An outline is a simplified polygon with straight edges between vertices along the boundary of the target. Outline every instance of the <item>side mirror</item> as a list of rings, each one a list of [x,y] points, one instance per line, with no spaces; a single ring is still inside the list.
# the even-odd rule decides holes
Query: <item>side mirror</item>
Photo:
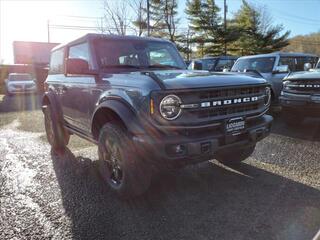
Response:
[[[65,60],[65,75],[71,74],[80,75],[86,75],[90,74],[89,65],[87,61],[83,59],[77,58],[71,58]]]
[[[192,67],[191,65],[192,70],[202,70],[203,68],[203,67],[202,63],[198,61],[194,61],[193,63],[192,61]]]
[[[305,63],[304,66],[304,71],[308,71],[312,68],[312,64],[310,63]]]
[[[279,65],[281,66],[276,66],[275,71],[274,69],[273,73],[288,73],[289,71],[289,66],[287,65]]]

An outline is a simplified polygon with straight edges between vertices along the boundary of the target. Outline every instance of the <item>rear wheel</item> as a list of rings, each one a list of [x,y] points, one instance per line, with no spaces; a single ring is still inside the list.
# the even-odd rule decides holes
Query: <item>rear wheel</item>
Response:
[[[226,165],[234,165],[238,164],[246,159],[251,156],[255,149],[255,145],[247,147],[233,150],[225,151],[224,151],[218,154],[216,158],[218,161]]]
[[[49,143],[55,151],[63,150],[66,146],[68,143],[70,138],[70,134],[67,132],[62,123],[53,107],[51,105],[47,105],[44,110],[45,123],[45,127],[47,138]]]
[[[151,172],[147,164],[137,157],[132,144],[124,129],[112,123],[107,123],[101,129],[99,137],[99,171],[103,179],[113,191],[121,197],[126,198],[134,197],[143,194],[148,188],[151,181]]]

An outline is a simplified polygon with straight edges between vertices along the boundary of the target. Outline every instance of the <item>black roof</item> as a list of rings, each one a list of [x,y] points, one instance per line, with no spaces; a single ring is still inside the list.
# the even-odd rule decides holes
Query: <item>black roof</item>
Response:
[[[140,41],[138,40],[145,41],[150,41],[167,42],[171,43],[170,41],[159,38],[149,37],[129,36],[125,36],[110,34],[104,34],[92,33],[88,33],[88,34],[69,42],[61,44],[52,49],[52,51],[59,49],[68,45],[73,45],[79,43],[81,43],[85,41],[90,40],[101,38],[111,40],[125,40]]]

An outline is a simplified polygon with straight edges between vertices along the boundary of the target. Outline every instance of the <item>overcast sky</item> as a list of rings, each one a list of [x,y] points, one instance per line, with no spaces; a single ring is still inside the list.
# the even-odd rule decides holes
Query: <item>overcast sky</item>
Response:
[[[27,0],[0,0],[0,60],[3,59],[7,63],[13,63],[12,43],[14,40],[23,41],[48,41],[47,26],[48,19],[51,25],[70,25],[94,27],[98,26],[98,19],[94,18],[103,16],[102,0],[35,0],[31,1]],[[286,30],[290,30],[292,36],[320,31],[320,0],[249,0],[249,2],[259,6],[265,6],[268,10],[273,18],[275,24],[283,24]],[[65,42],[73,39],[93,30],[70,30],[50,28],[50,38],[51,42]],[[186,15],[184,14],[185,0],[179,0],[179,10],[181,17],[180,28],[187,27]],[[238,10],[241,5],[241,0],[227,0],[229,10],[228,17]],[[216,0],[217,4],[222,8],[223,4],[223,0]],[[69,16],[81,16],[90,18],[75,18]],[[113,2],[118,0],[107,0]]]

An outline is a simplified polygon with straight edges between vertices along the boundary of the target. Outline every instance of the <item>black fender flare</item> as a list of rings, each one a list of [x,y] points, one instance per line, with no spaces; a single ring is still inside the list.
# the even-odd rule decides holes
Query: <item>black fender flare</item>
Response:
[[[63,117],[61,106],[59,103],[55,93],[51,91],[49,91],[43,94],[42,101],[42,105],[41,107],[43,112],[46,107],[47,107],[48,101],[52,107],[52,110],[53,108],[56,115],[57,113],[59,121],[62,121]]]
[[[119,98],[116,99],[112,98],[113,99],[108,99],[100,103],[98,107],[95,110],[92,116],[91,121],[91,130],[93,134],[94,132],[94,122],[98,112],[102,110],[110,110],[116,114],[118,116],[125,126],[129,133],[135,134],[139,134],[144,133],[143,127],[138,119],[136,111],[131,107],[131,105],[124,100]]]

